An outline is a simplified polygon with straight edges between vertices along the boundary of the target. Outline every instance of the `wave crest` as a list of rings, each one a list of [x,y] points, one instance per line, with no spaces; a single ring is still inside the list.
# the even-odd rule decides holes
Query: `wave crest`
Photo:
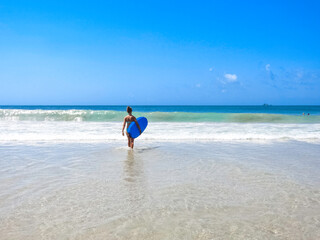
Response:
[[[247,123],[320,123],[320,116],[318,115],[307,116],[297,115],[274,114],[254,113],[197,113],[175,112],[135,112],[134,116],[143,116],[147,117],[149,121],[154,122],[212,122]],[[10,109],[0,109],[0,121],[64,121],[81,122],[79,121],[88,122],[113,122],[122,121],[126,113],[124,112],[108,110],[32,110]]]

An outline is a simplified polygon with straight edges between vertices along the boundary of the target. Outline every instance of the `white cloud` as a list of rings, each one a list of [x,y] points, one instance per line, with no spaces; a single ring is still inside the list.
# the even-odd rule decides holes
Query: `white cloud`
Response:
[[[213,67],[209,68],[209,71],[212,72],[213,71]]]
[[[300,79],[301,78],[303,77],[303,72],[302,71],[298,71],[296,74],[296,77]]]
[[[235,74],[225,74],[224,76],[227,80],[229,82],[236,82],[237,80],[237,75]]]
[[[198,83],[197,85],[196,83],[196,87],[199,88],[201,87],[201,84]]]
[[[270,64],[266,64],[265,68],[267,72],[268,71],[269,73],[271,65]]]

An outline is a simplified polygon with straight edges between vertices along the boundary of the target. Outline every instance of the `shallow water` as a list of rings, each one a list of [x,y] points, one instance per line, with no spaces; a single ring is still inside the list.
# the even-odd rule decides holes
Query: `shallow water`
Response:
[[[205,122],[199,123],[171,123],[149,122],[148,127],[139,139],[146,141],[170,141],[179,142],[187,140],[197,141],[202,140],[227,141],[249,140],[253,141],[276,140],[295,140],[309,142],[320,143],[320,124],[299,124],[245,123],[209,123]],[[90,143],[94,142],[117,141],[123,141],[126,137],[121,136],[122,122],[80,122],[22,121],[0,121],[0,142],[54,142],[86,142]]]
[[[320,239],[320,179],[319,174],[320,144],[295,141],[237,141],[229,142],[213,141],[155,142],[141,139],[136,142],[136,147],[133,151],[125,147],[124,141],[82,143],[70,142],[0,142],[0,239]]]

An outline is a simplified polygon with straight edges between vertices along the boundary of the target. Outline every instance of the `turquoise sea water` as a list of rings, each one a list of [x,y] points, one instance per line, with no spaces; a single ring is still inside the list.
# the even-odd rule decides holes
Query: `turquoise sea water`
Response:
[[[160,141],[211,140],[248,140],[252,141],[269,140],[291,140],[320,142],[320,106],[132,106],[134,116],[139,117],[143,116],[148,118],[149,126],[139,140],[154,141]],[[123,118],[127,115],[125,106],[0,106],[0,141],[91,141],[110,141],[119,140],[123,137],[121,133]]]
[[[132,106],[134,111],[134,115],[147,117],[149,121],[158,122],[223,122],[246,123],[320,123],[320,106],[229,106],[143,106]],[[126,106],[0,106],[0,120],[17,120],[40,121],[71,121],[108,122],[121,121],[126,113]]]

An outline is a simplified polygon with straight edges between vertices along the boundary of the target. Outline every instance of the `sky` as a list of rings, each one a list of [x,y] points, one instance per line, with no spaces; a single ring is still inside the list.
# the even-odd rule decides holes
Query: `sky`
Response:
[[[228,1],[98,1],[66,1],[0,0],[0,105],[252,105],[268,104],[287,105],[320,104],[320,1],[299,1]]]

